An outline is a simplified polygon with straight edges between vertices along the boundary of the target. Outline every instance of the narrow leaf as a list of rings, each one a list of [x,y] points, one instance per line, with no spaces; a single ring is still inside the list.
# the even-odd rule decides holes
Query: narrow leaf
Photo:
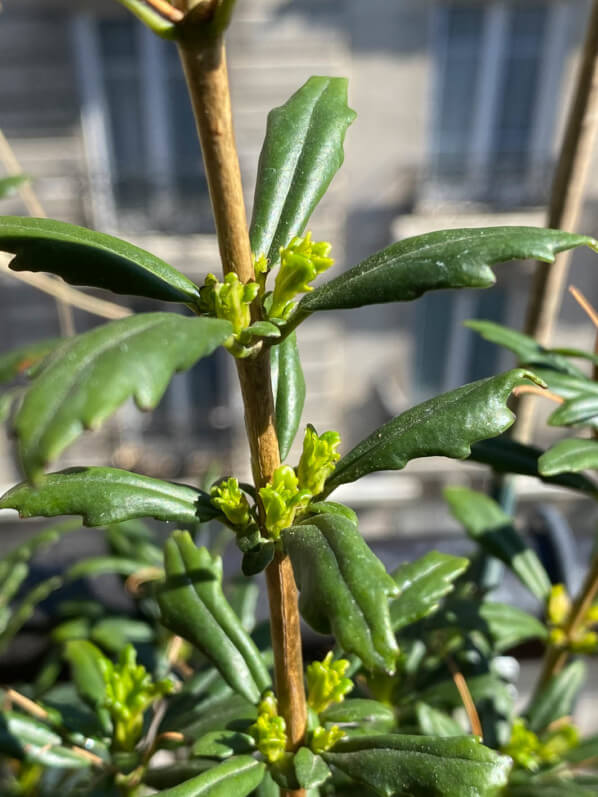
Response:
[[[533,699],[526,713],[530,730],[536,733],[542,732],[553,722],[565,716],[571,715],[575,700],[585,681],[586,675],[586,667],[583,661],[579,660],[571,663],[564,670],[552,677],[546,685]]]
[[[557,370],[578,377],[584,377],[583,372],[574,365],[564,356],[553,350],[546,349],[529,336],[505,326],[490,321],[480,320],[470,320],[465,322],[465,326],[477,332],[486,340],[503,346],[511,351],[517,356],[519,364],[534,368],[540,366]]]
[[[304,405],[306,390],[305,382],[300,360],[295,333],[291,333],[281,344],[273,346],[271,350],[271,358],[273,389],[275,400],[276,417],[275,419],[281,459],[283,462],[287,457],[299,427]]]
[[[67,770],[85,768],[90,767],[90,761],[86,758],[78,756],[69,749],[61,745],[61,740],[59,736],[42,723],[18,712],[2,711],[0,715],[0,751],[6,756],[23,760],[45,767],[58,768]]]
[[[507,401],[513,389],[529,380],[538,381],[530,371],[515,369],[501,375],[478,381],[431,399],[403,413],[376,430],[341,459],[331,477],[327,480],[324,496],[342,484],[354,481],[371,472],[383,470],[402,469],[412,459],[428,456],[443,456],[462,459],[470,455],[472,443],[500,434],[513,424],[514,416],[507,406]]]
[[[264,763],[258,761],[250,756],[236,756],[227,761],[209,769],[205,772],[172,788],[160,792],[161,797],[232,797],[246,797],[258,786],[264,776],[266,768]]]
[[[512,473],[536,477],[547,483],[575,489],[593,495],[597,495],[597,488],[594,482],[582,475],[565,473],[549,476],[540,473],[538,464],[543,450],[536,447],[519,443],[508,438],[504,437],[497,439],[485,440],[477,443],[472,446],[471,460],[483,464],[491,466],[498,473]]]
[[[57,274],[71,284],[106,289],[118,294],[136,295],[163,301],[195,303],[199,296],[199,289],[194,283],[163,260],[140,248],[118,238],[63,222],[49,219],[5,216],[0,218],[0,250],[15,254],[9,266],[16,271],[43,271]]]
[[[562,440],[545,452],[538,460],[538,466],[540,473],[544,476],[552,476],[564,473],[576,473],[588,469],[598,469],[598,442],[593,439],[577,439]]]
[[[250,237],[253,253],[266,255],[273,267],[280,260],[279,248],[288,244],[292,237],[302,233],[312,213],[343,161],[343,142],[347,128],[356,116],[347,104],[347,82],[345,78],[311,77],[285,104],[272,110],[268,116],[267,130],[259,161]]]
[[[501,653],[529,639],[546,639],[548,634],[546,627],[535,617],[520,609],[510,605],[488,601],[452,600],[441,614],[434,618],[431,628],[445,630],[453,626],[466,636],[473,631],[481,632],[491,641],[494,651]]]
[[[100,663],[105,657],[95,645],[86,640],[71,640],[65,645],[64,656],[70,665],[73,680],[79,696],[95,710],[105,700],[106,692],[106,685]]]
[[[170,537],[165,546],[166,581],[159,589],[158,598],[164,625],[193,644],[210,660],[233,689],[240,695],[253,702],[257,701],[262,691],[270,685],[270,678],[259,651],[244,629],[225,597],[221,587],[222,563],[219,557],[212,558],[206,548],[196,548],[188,532],[177,531]]]
[[[524,541],[514,527],[512,518],[504,512],[496,502],[484,494],[462,487],[454,487],[444,490],[444,496],[454,517],[462,524],[470,537],[487,553],[499,559],[512,569],[524,585],[541,601],[545,601],[550,591],[551,582],[537,555]]]
[[[582,245],[598,246],[592,238],[542,228],[524,227],[491,227],[439,231],[402,240],[373,255],[331,281],[317,288],[302,299],[297,312],[304,314],[322,310],[343,309],[378,303],[413,300],[430,290],[453,288],[485,288],[495,283],[495,277],[490,266],[515,259],[531,258],[553,263],[556,253]]]
[[[0,179],[0,199],[7,198],[16,194],[18,190],[24,183],[28,182],[29,178],[28,175],[23,174],[19,174],[1,178]]]
[[[453,589],[453,582],[465,571],[469,564],[468,559],[433,551],[416,561],[402,565],[393,574],[393,578],[399,589],[399,597],[391,602],[391,616],[394,632],[430,614],[436,610],[442,598]]]
[[[463,731],[460,725],[447,714],[434,708],[423,702],[416,703],[416,713],[419,727],[422,734],[431,736],[448,737],[463,736]]]
[[[45,476],[37,488],[24,482],[10,489],[0,500],[0,508],[17,509],[21,517],[69,515],[81,515],[86,526],[98,526],[119,522],[138,517],[152,517],[159,520],[190,524],[217,515],[209,502],[209,497],[194,488],[167,482],[114,468],[92,467],[88,468],[72,468]]]
[[[343,650],[357,654],[368,670],[394,671],[398,650],[392,630],[387,598],[397,592],[396,586],[381,563],[368,547],[354,524],[342,516],[324,514],[310,518],[302,524],[290,527],[282,533],[285,550],[289,553],[300,592],[300,610],[305,620],[319,633],[333,633]]]
[[[598,393],[587,391],[574,398],[569,399],[563,402],[551,415],[548,420],[549,426],[562,426],[567,427],[590,426],[595,429],[598,425]]]
[[[232,730],[224,730],[220,731],[213,731],[203,736],[194,743],[192,750],[194,756],[219,759],[229,758],[234,755],[251,753],[255,748],[255,742],[252,736]]]
[[[332,774],[329,768],[320,755],[316,755],[308,747],[301,747],[296,753],[293,759],[294,772],[300,787],[304,789],[314,789],[323,784]]]
[[[131,395],[140,409],[149,410],[157,405],[175,372],[188,369],[198,360],[212,353],[230,335],[231,327],[228,322],[205,318],[190,318],[168,313],[151,313],[133,316],[103,325],[64,343],[32,383],[17,414],[14,424],[23,466],[29,479],[38,479],[44,466],[55,458],[87,428],[97,428]]]
[[[320,722],[332,725],[337,725],[345,731],[352,732],[358,731],[370,734],[391,732],[396,724],[396,716],[393,708],[375,700],[359,698],[350,698],[330,706],[320,714]]]
[[[501,756],[470,737],[456,737],[450,738],[398,735],[361,737],[339,742],[332,751],[323,754],[324,760],[359,782],[372,789],[382,797],[459,797],[489,797],[497,794],[506,783],[512,763],[510,758]]]
[[[57,338],[26,344],[5,354],[0,356],[0,383],[7,383],[12,381],[21,374],[25,373],[30,367],[36,364],[64,342],[63,339]]]

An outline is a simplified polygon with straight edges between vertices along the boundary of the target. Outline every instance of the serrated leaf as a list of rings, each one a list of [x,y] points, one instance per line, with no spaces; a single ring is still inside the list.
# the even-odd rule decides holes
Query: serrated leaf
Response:
[[[507,406],[507,401],[514,388],[530,380],[537,381],[532,373],[523,369],[514,369],[498,376],[474,382],[429,400],[410,409],[380,427],[343,457],[326,483],[324,497],[342,484],[352,482],[373,471],[402,469],[410,460],[427,456],[443,456],[462,459],[470,455],[472,444],[480,440],[499,435],[512,425],[514,416]]]
[[[63,343],[58,352],[47,361],[43,370],[32,382],[14,421],[20,456],[25,472],[30,479],[38,479],[45,465],[54,459],[87,428],[98,428],[128,397],[133,397],[139,409],[149,410],[157,405],[175,372],[188,369],[199,359],[209,355],[230,335],[231,325],[226,321],[208,318],[190,318],[170,313],[150,313],[132,316],[108,323]]]
[[[497,439],[484,440],[473,445],[470,459],[481,464],[490,465],[497,473],[512,473],[535,477],[547,483],[575,489],[595,496],[598,492],[596,484],[591,480],[581,475],[564,473],[553,476],[545,476],[539,472],[538,463],[543,450],[534,446],[522,444],[505,437]]]
[[[400,735],[387,735],[367,738],[356,738],[339,742],[332,751],[323,754],[324,760],[356,780],[373,789],[382,797],[476,797],[489,797],[498,793],[506,784],[512,763],[510,758],[502,756],[469,737],[444,738]]]
[[[480,334],[485,340],[502,346],[510,350],[517,356],[519,364],[534,368],[542,366],[560,371],[578,377],[584,377],[583,372],[557,351],[545,348],[539,344],[531,337],[513,329],[494,322],[482,320],[467,320],[464,325]]]
[[[282,461],[286,459],[296,435],[300,423],[304,405],[306,389],[295,333],[293,332],[279,344],[271,347],[271,357],[272,379],[276,415],[275,420],[280,452],[280,457]]]
[[[250,756],[236,756],[227,761],[216,766],[203,773],[172,788],[159,792],[164,797],[232,797],[246,797],[258,786],[264,776],[266,768],[264,763],[258,761]]]
[[[309,789],[316,788],[324,783],[332,774],[329,768],[321,756],[314,754],[308,747],[301,747],[294,756],[293,761],[293,765],[296,777],[300,787],[304,789]]]
[[[400,595],[390,603],[391,618],[394,632],[428,615],[436,610],[442,598],[452,591],[454,582],[467,568],[470,563],[467,559],[435,551],[431,551],[416,561],[402,565],[392,574]]]
[[[540,733],[556,720],[562,717],[571,715],[574,703],[585,681],[586,675],[586,667],[583,661],[579,660],[571,663],[564,669],[552,677],[544,687],[533,699],[526,712],[528,728],[536,733]]]
[[[86,468],[74,468],[46,475],[37,487],[24,482],[17,485],[0,498],[0,509],[9,508],[18,510],[21,517],[69,515],[81,515],[86,526],[97,526],[120,522],[138,517],[153,517],[159,520],[190,524],[206,518],[211,506],[208,495],[193,488],[148,477],[115,468],[90,467]]]
[[[343,142],[347,128],[356,116],[347,104],[347,80],[343,78],[311,77],[287,102],[269,113],[266,134],[259,160],[253,212],[250,231],[251,246],[254,253],[267,256],[272,266],[280,260],[279,248],[288,244],[292,237],[302,233],[309,218],[343,161]]]
[[[510,567],[524,585],[541,601],[545,601],[550,591],[551,582],[537,555],[524,541],[514,527],[512,518],[503,511],[497,502],[483,494],[464,487],[454,487],[445,489],[444,495],[453,516],[463,525],[469,536],[487,553],[497,558]]]
[[[193,282],[163,260],[140,248],[118,238],[71,224],[50,219],[0,216],[0,250],[15,254],[9,268],[18,271],[42,271],[56,274],[72,284],[106,289],[118,294],[135,295],[165,301],[195,303],[199,296],[199,289]]]
[[[29,181],[29,176],[25,174],[18,174],[0,178],[0,200],[14,195],[23,184]]]
[[[531,258],[551,263],[558,252],[583,245],[596,246],[594,239],[553,230],[529,227],[491,227],[438,231],[402,240],[369,257],[333,280],[320,286],[303,298],[298,306],[297,313],[304,314],[323,310],[344,309],[385,302],[414,300],[429,290],[452,288],[485,288],[495,283],[495,277],[490,266],[515,259]]]
[[[416,714],[419,727],[422,734],[430,736],[448,737],[463,736],[463,730],[460,725],[447,714],[434,708],[423,702],[416,703]]]
[[[368,670],[394,671],[398,651],[390,621],[388,598],[398,590],[380,561],[367,546],[354,523],[341,516],[325,514],[311,518],[282,532],[283,545],[290,556],[300,593],[300,608],[303,618],[319,633],[333,633],[343,650],[358,655]]]
[[[11,711],[1,711],[0,716],[0,750],[3,754],[12,758],[16,758],[46,767],[65,769],[75,769],[86,768],[90,766],[89,760],[74,753],[69,749],[63,746],[60,736],[40,722],[20,713]]]
[[[538,469],[543,476],[552,476],[564,473],[576,473],[588,469],[598,469],[598,442],[593,439],[577,439],[562,440],[543,453],[538,462]]]
[[[173,532],[165,546],[165,561],[166,579],[159,589],[157,597],[164,625],[193,644],[210,660],[230,686],[240,695],[253,702],[257,702],[261,693],[271,684],[270,677],[257,648],[242,626],[238,618],[228,603],[221,588],[222,564],[220,557],[212,557],[205,548],[196,548],[188,532]]]
[[[33,343],[26,344],[0,356],[0,384],[11,382],[18,376],[24,373],[32,366],[36,364],[63,343],[64,339],[56,338]]]

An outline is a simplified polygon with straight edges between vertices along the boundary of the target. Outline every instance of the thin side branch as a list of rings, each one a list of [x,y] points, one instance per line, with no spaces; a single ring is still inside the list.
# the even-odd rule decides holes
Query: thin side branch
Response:
[[[144,0],[148,5],[152,7],[160,14],[169,20],[174,23],[180,22],[185,15],[178,9],[165,0]]]
[[[483,740],[483,730],[477,709],[466,681],[463,675],[457,668],[453,660],[449,656],[447,663],[451,672],[454,684],[458,691],[470,724],[471,729],[473,734]]]
[[[588,316],[596,328],[598,329],[598,313],[581,291],[574,286],[569,286],[569,291]]]

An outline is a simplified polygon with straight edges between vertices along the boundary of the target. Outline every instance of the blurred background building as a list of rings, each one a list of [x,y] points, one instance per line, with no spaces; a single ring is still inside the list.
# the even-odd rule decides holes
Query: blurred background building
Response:
[[[347,267],[398,238],[447,227],[542,223],[589,4],[584,0],[241,0],[228,42],[236,131],[249,208],[268,109],[280,104],[312,74],[346,75],[350,81],[350,103],[359,116],[347,135],[345,164],[310,225],[316,239],[331,240],[338,270]],[[158,254],[197,281],[219,267],[207,188],[175,46],[156,38],[111,0],[6,0],[0,19],[0,124],[50,216],[120,235]],[[318,316],[301,327],[300,341],[309,391],[304,417],[320,429],[335,428],[343,433],[344,450],[396,413],[431,395],[509,367],[513,360],[460,325],[465,318],[489,318],[522,328],[532,263],[498,266],[498,286],[490,291],[437,292],[419,301]],[[60,465],[104,462],[178,480],[198,478],[214,463],[217,473],[248,467],[232,360],[220,353],[174,381],[156,412],[145,416],[126,406],[100,434],[88,435],[67,453]],[[479,481],[481,470],[440,459],[412,463],[405,474],[379,475],[352,492],[352,502],[363,508],[364,528],[372,534],[438,532],[451,524],[435,516],[440,486],[451,481]],[[0,273],[0,350],[61,332],[53,299]],[[559,344],[592,345],[592,329],[573,300],[566,297],[558,333]],[[576,253],[572,280],[596,302],[595,255]],[[0,485],[7,485],[19,478],[8,437],[0,437]],[[581,230],[592,234],[598,226],[598,187],[591,180]],[[80,333],[101,320],[75,310],[75,328]],[[18,198],[2,202],[2,213],[24,213]],[[548,440],[539,408],[537,440]],[[158,304],[133,300],[134,310],[155,309]]]

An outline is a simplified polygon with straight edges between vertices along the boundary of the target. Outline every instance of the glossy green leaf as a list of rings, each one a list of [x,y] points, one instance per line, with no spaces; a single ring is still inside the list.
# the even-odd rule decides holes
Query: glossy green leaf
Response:
[[[192,748],[193,755],[199,757],[222,759],[229,758],[234,755],[251,753],[255,748],[255,742],[252,736],[232,730],[221,730],[207,733],[195,742]]]
[[[281,344],[271,347],[271,360],[273,391],[275,398],[276,417],[275,419],[281,459],[283,462],[287,457],[298,430],[304,405],[306,389],[295,333],[291,333]]]
[[[225,730],[239,730],[245,733],[248,728],[257,718],[256,705],[237,694],[232,694],[227,684],[228,693],[221,697],[215,696],[197,700],[185,692],[171,700],[163,721],[160,726],[160,731],[176,731],[184,734],[185,738],[192,742],[210,732]]]
[[[529,227],[491,227],[438,231],[402,240],[373,255],[334,279],[306,295],[298,305],[298,313],[305,314],[320,310],[343,309],[384,302],[413,300],[430,290],[453,288],[485,288],[495,283],[495,277],[490,266],[515,259],[531,258],[553,263],[556,253],[582,245],[597,246],[593,238],[553,230]]]
[[[195,303],[199,296],[199,288],[186,277],[163,260],[142,249],[118,238],[63,222],[49,219],[9,216],[0,218],[0,250],[15,254],[9,266],[16,271],[50,272],[58,275],[72,284],[106,289],[118,294],[135,295],[166,301]]]
[[[567,427],[590,426],[595,429],[598,425],[598,393],[588,391],[570,399],[564,401],[549,417],[548,422],[550,426],[562,426]]]
[[[512,569],[521,581],[539,600],[544,601],[548,596],[551,586],[550,580],[536,553],[526,544],[514,527],[512,518],[503,511],[497,502],[483,494],[464,487],[454,487],[444,490],[444,496],[454,517],[462,524],[470,537],[487,553],[499,559]]]
[[[321,633],[333,633],[343,650],[358,655],[368,670],[394,671],[398,651],[390,620],[388,598],[397,592],[397,588],[380,561],[369,548],[361,536],[356,525],[342,516],[326,514],[310,518],[303,523],[291,527],[282,533],[284,547],[290,556],[300,593],[300,608],[302,615],[312,628]]]
[[[497,794],[506,784],[512,763],[510,758],[501,756],[470,737],[456,737],[450,738],[398,735],[387,735],[353,739],[339,742],[332,751],[323,754],[324,760],[356,780],[371,788],[382,797],[467,797],[489,797]]]
[[[90,761],[82,756],[78,756],[69,749],[63,746],[60,736],[42,723],[18,712],[8,711],[0,711],[0,752],[7,756],[20,759],[46,767],[65,769],[75,769],[86,768],[90,766]]]
[[[402,565],[393,574],[393,578],[399,589],[399,596],[391,602],[391,616],[393,628],[395,632],[435,611],[443,597],[453,589],[453,583],[467,568],[469,564],[467,559],[435,551],[431,551],[416,561]]]
[[[64,655],[70,665],[74,683],[81,698],[90,705],[95,708],[104,701],[106,694],[106,684],[99,662],[105,658],[101,651],[93,644],[87,640],[70,640],[65,646]]]
[[[315,501],[310,503],[306,510],[307,516],[326,514],[338,515],[347,519],[351,522],[356,525],[358,524],[358,516],[352,509],[342,504],[330,501]]]
[[[571,715],[575,701],[585,681],[586,675],[586,667],[583,661],[579,660],[571,663],[562,671],[552,677],[546,685],[533,699],[526,712],[529,729],[538,734],[546,729],[551,723],[565,716]]]
[[[477,332],[487,341],[501,345],[513,352],[518,358],[519,364],[534,368],[540,366],[558,370],[577,377],[584,377],[583,372],[570,362],[568,358],[553,350],[546,349],[529,336],[505,326],[490,321],[480,320],[470,320],[465,322],[465,326]]]
[[[343,457],[337,464],[335,471],[327,481],[324,496],[342,484],[352,482],[371,472],[383,470],[402,469],[412,459],[429,456],[443,456],[462,459],[469,456],[472,444],[480,440],[499,435],[512,425],[514,416],[507,406],[507,401],[513,389],[529,380],[536,381],[534,375],[524,369],[515,369],[498,376],[474,382],[429,400],[410,409],[380,427]]]
[[[416,714],[419,727],[422,734],[430,736],[447,737],[463,736],[463,730],[460,725],[447,714],[434,708],[427,704],[419,701],[416,705]]]
[[[0,508],[10,508],[18,510],[21,517],[69,515],[81,515],[86,526],[97,526],[119,522],[138,517],[153,517],[159,520],[190,524],[205,518],[203,512],[209,513],[210,507],[206,495],[193,488],[148,477],[115,468],[90,467],[86,468],[72,468],[45,476],[37,488],[25,482],[10,489],[0,500]]]
[[[256,702],[263,690],[270,685],[270,678],[259,651],[244,629],[225,597],[221,587],[222,563],[219,557],[212,557],[205,548],[197,548],[187,532],[177,531],[170,537],[165,546],[166,582],[159,588],[158,599],[164,625],[193,644],[210,660],[233,689],[249,701]]]
[[[324,783],[332,774],[329,768],[321,756],[314,754],[308,747],[301,747],[294,756],[293,761],[294,772],[298,783],[301,788],[308,789],[316,788]]]
[[[302,233],[309,218],[343,161],[343,142],[347,128],[356,116],[347,104],[347,80],[343,78],[311,77],[287,102],[269,113],[266,134],[259,161],[250,236],[253,253],[266,255],[273,266],[280,260],[279,248],[288,244],[292,237]]]
[[[598,444],[597,440],[576,438],[560,441],[545,452],[538,460],[538,467],[541,474],[545,476],[552,476],[564,473],[576,473],[588,469],[598,469]]]
[[[473,445],[470,460],[490,466],[498,473],[512,473],[536,477],[547,483],[574,489],[593,495],[597,495],[597,488],[594,482],[582,475],[565,473],[552,476],[546,476],[540,473],[538,463],[544,451],[534,446],[521,444],[506,437],[496,439],[484,440]]]
[[[266,768],[264,763],[258,761],[250,756],[236,756],[214,767],[203,773],[172,788],[159,792],[164,797],[232,797],[246,797],[258,786],[264,776]]]
[[[18,174],[0,178],[0,199],[3,199],[12,196],[17,193],[18,189],[29,180],[28,175],[22,174]]]
[[[564,399],[573,399],[588,394],[598,396],[598,384],[582,374],[576,375],[552,368],[538,367],[533,369],[547,385],[549,389]]]
[[[395,712],[393,708],[375,700],[359,698],[348,698],[339,703],[333,704],[320,713],[320,721],[328,725],[337,725],[349,733],[358,731],[371,734],[387,733],[394,729],[396,722]]]
[[[133,397],[139,409],[149,410],[157,405],[175,372],[188,369],[199,359],[209,355],[230,335],[231,327],[228,322],[209,318],[189,318],[170,313],[149,313],[132,316],[103,325],[65,342],[55,356],[46,361],[45,367],[32,383],[16,416],[14,424],[22,463],[28,478],[38,479],[44,466],[54,459],[87,428],[98,428],[128,397]]]
[[[10,382],[36,364],[59,346],[65,340],[57,338],[26,344],[0,356],[0,384]]]

